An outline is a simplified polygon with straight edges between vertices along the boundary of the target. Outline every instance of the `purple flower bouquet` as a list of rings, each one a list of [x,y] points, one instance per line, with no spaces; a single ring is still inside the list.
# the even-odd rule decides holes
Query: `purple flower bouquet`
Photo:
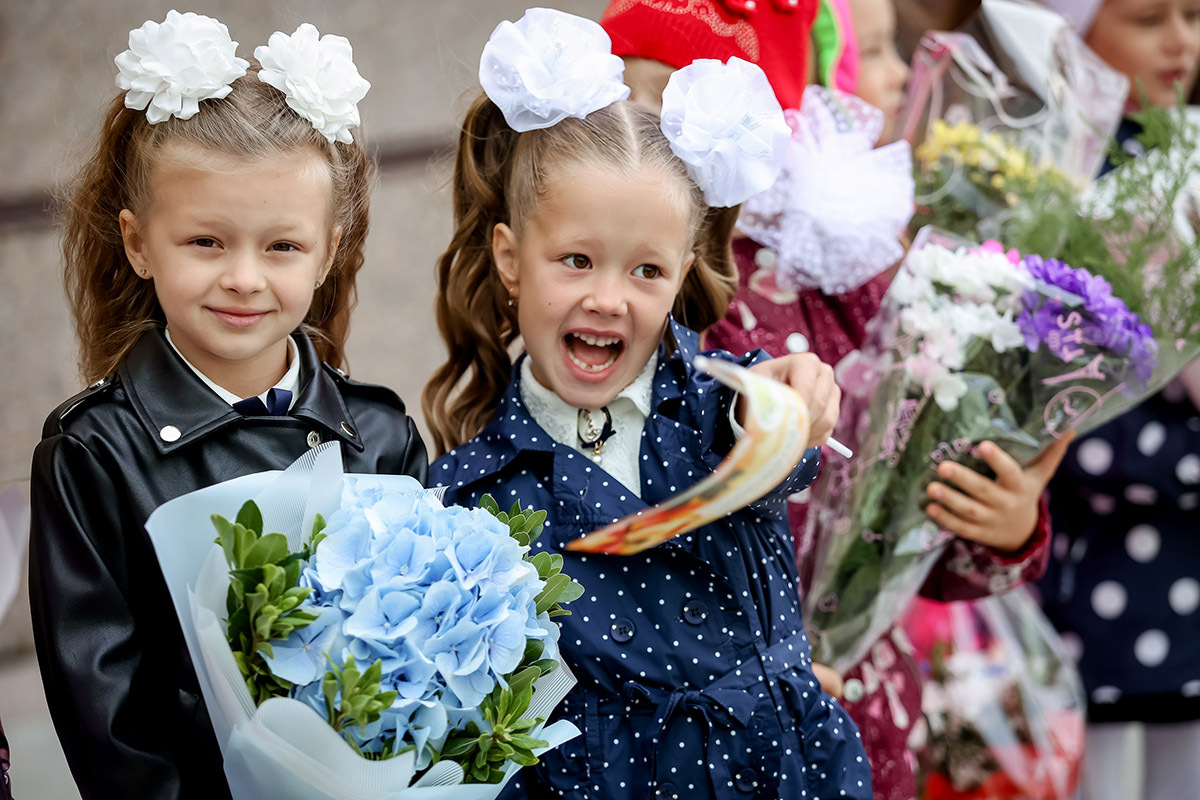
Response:
[[[1048,443],[1074,429],[1082,434],[1113,418],[1156,391],[1195,355],[1196,347],[1158,339],[1103,278],[1058,261],[1020,255],[993,242],[980,248],[932,228],[921,231],[869,329],[866,343],[837,366],[844,401],[836,437],[856,450],[854,460],[834,460],[823,470],[812,493],[808,524],[815,541],[822,542],[805,608],[815,659],[843,671],[858,662],[918,591],[951,537],[924,515],[926,489],[941,462],[948,459],[990,475],[975,447],[990,439],[1023,464],[1032,460]]]

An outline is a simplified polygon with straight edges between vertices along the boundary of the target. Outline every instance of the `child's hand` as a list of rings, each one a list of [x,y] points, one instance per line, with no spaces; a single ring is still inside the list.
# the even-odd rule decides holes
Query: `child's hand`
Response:
[[[835,671],[831,668],[816,662],[811,662],[811,668],[821,687],[826,693],[836,698],[841,699],[844,688],[844,683],[842,677]]]
[[[927,515],[942,528],[970,540],[1007,552],[1017,551],[1025,545],[1035,530],[1039,512],[1039,498],[1061,462],[1075,433],[1071,432],[1046,447],[1029,467],[1023,470],[1015,460],[992,442],[982,442],[978,451],[996,475],[995,481],[959,464],[944,461],[938,468],[938,477],[956,484],[958,491],[941,482],[932,482],[926,491],[933,501],[926,509]]]
[[[833,432],[837,420],[841,393],[835,381],[833,368],[811,353],[789,355],[756,364],[749,368],[753,371],[765,375],[786,384],[799,393],[807,405],[811,421],[810,435],[806,448],[818,447],[824,444]],[[744,424],[744,410],[739,403],[737,418],[740,424]]]

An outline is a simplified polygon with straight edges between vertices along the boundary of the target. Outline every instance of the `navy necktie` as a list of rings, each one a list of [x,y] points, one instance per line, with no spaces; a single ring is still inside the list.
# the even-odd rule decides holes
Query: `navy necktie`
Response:
[[[292,397],[292,392],[288,390],[273,388],[268,391],[266,404],[257,396],[241,400],[233,404],[234,409],[247,416],[275,415],[286,415],[289,409]]]

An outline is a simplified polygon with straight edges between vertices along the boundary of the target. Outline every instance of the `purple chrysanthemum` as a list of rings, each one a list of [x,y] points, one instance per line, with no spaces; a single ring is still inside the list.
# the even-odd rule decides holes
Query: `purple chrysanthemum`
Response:
[[[1157,348],[1151,329],[1119,298],[1113,295],[1111,286],[1104,278],[1093,275],[1085,269],[1072,267],[1059,260],[1030,255],[1022,261],[1029,274],[1038,282],[1039,291],[1026,293],[1023,299],[1024,309],[1016,320],[1031,351],[1037,351],[1042,344],[1064,361],[1072,361],[1080,355],[1080,342],[1112,352],[1118,358],[1128,359],[1137,379],[1144,383],[1150,379],[1157,364]],[[1073,296],[1081,302],[1068,306],[1058,291]],[[1072,313],[1078,313],[1083,319],[1076,324],[1070,323]],[[1082,337],[1069,335],[1073,328],[1081,332]]]

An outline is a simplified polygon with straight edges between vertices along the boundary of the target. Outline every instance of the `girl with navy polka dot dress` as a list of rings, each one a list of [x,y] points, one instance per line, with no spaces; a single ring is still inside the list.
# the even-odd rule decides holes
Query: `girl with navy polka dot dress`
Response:
[[[739,359],[721,350],[705,354],[742,364],[786,382],[806,398],[815,421],[806,455],[787,479],[753,506],[632,557],[566,552],[565,544],[617,519],[668,499],[713,471],[742,432],[733,393],[693,368],[699,329],[721,318],[737,283],[728,245],[737,210],[727,193],[705,192],[649,111],[624,100],[627,89],[538,127],[527,127],[497,84],[511,87],[514,77],[485,49],[481,77],[486,93],[472,105],[462,129],[454,184],[457,231],[438,268],[437,318],[450,355],[425,389],[425,414],[442,457],[431,468],[431,483],[448,487],[446,502],[475,505],[484,493],[547,511],[546,527],[535,548],[563,555],[564,569],[586,588],[561,621],[563,657],[580,681],[554,713],[583,732],[517,775],[502,797],[639,798],[871,798],[870,774],[856,726],[813,675],[801,614],[785,498],[814,480],[821,443],[832,430],[839,397],[829,369],[809,354],[770,361],[760,350]],[[588,72],[608,70],[611,61],[590,60]],[[577,36],[552,66],[573,56]],[[488,46],[516,27],[504,22]]]
[[[1088,724],[1084,769],[1084,800],[1120,799],[1173,800],[1200,795],[1200,374],[1195,363],[1161,393],[1074,443],[1050,488],[1053,535],[1049,568],[1040,586],[1045,610],[1077,657],[1088,700]],[[1051,4],[1067,12],[1098,56],[1131,78],[1131,108],[1145,99],[1158,106],[1174,105],[1177,84],[1190,93],[1200,69],[1200,11],[1185,0],[1096,0],[1068,3],[1057,0]],[[1127,118],[1116,135],[1129,153],[1137,153],[1140,125]],[[1129,740],[1140,727],[1145,739],[1138,769],[1130,770]],[[1142,775],[1141,785],[1130,787],[1130,772]]]

